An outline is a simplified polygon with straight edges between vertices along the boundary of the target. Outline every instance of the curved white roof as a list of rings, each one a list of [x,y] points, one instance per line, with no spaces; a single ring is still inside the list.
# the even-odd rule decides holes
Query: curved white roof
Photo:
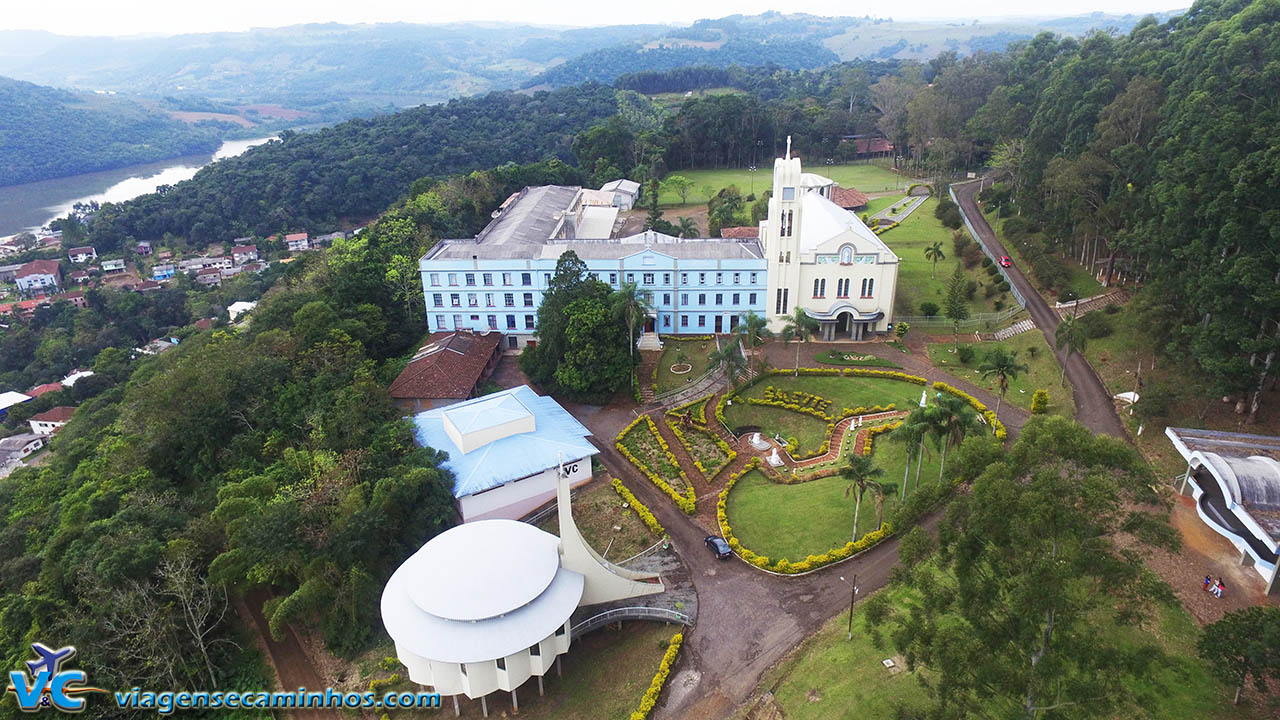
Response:
[[[817,193],[804,193],[801,197],[803,220],[799,227],[800,237],[800,252],[813,253],[821,246],[836,237],[850,233],[853,237],[845,236],[852,242],[856,240],[859,252],[876,252],[881,256],[879,262],[895,262],[898,258],[878,236],[853,213],[841,208],[830,200]]]
[[[425,612],[446,620],[468,621],[481,620],[508,613],[528,604],[540,596],[554,580],[560,563],[558,538],[529,524],[505,519],[492,519],[456,526],[435,537],[401,565],[395,574],[403,576],[403,590],[416,606]]]

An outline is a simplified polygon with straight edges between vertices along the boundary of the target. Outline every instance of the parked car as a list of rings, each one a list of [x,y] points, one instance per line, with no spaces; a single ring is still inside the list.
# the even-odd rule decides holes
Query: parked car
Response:
[[[719,559],[726,559],[733,554],[727,542],[721,537],[709,535],[705,539],[705,544],[715,555]]]
[[[999,263],[1001,267],[1008,268],[1012,266],[1012,261],[1010,257],[1006,255],[1007,256],[1001,256]]]

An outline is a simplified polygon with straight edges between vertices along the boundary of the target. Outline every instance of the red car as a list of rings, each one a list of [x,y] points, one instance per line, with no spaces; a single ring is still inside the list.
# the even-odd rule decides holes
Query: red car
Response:
[[[1001,256],[999,263],[1001,267],[1008,268],[1012,266],[1012,262],[1009,256]]]

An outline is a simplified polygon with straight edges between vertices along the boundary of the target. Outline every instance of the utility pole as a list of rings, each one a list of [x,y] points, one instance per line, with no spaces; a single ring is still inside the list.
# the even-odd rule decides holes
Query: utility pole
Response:
[[[858,591],[857,577],[854,573],[852,582],[850,583],[851,591],[849,611],[848,630],[848,635],[847,639],[851,641],[852,637],[853,611]],[[840,576],[840,581],[847,582],[843,576]]]

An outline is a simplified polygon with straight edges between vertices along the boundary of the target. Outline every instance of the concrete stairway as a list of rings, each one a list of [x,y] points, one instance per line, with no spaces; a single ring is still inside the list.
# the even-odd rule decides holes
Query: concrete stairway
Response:
[[[641,334],[636,346],[638,350],[645,351],[656,351],[660,352],[663,348],[663,344],[657,333],[651,332],[646,332]]]

